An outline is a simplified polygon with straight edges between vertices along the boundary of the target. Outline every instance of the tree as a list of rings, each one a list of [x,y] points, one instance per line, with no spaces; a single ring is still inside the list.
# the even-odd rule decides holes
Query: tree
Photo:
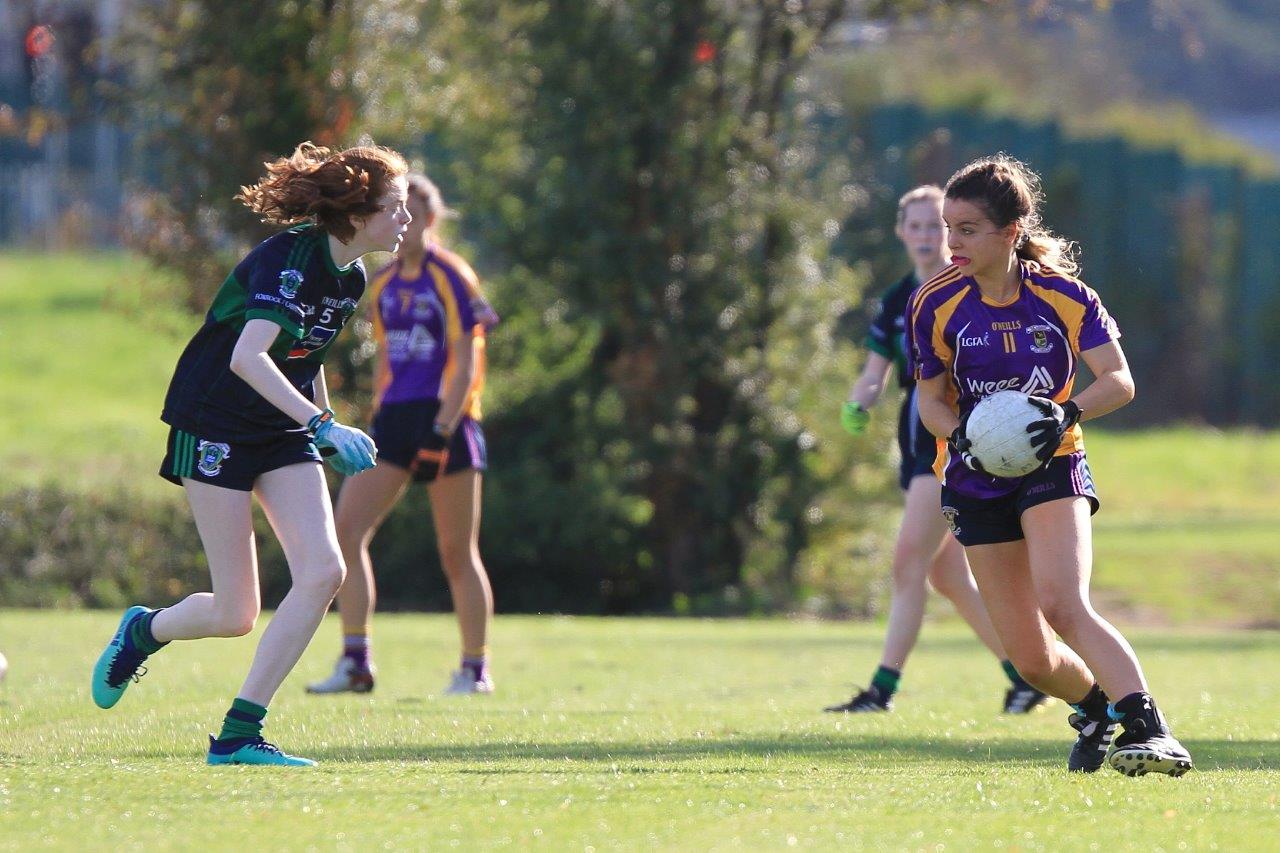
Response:
[[[304,138],[326,145],[345,141],[359,105],[352,73],[355,65],[355,4],[336,0],[293,0],[287,3],[226,3],[215,0],[165,0],[134,4],[124,39],[125,53],[133,59],[125,86],[113,94],[139,132],[136,156],[144,183],[160,192],[142,194],[143,223],[132,236],[140,249],[158,263],[183,273],[191,285],[188,297],[192,308],[203,311],[229,269],[228,263],[249,239],[263,239],[268,232],[232,199],[239,187],[262,173],[262,162],[288,152]]]
[[[830,334],[831,305],[856,295],[856,284],[826,254],[830,228],[844,203],[826,165],[816,161],[806,121],[814,106],[796,93],[799,69],[844,11],[844,2],[546,2],[522,4],[460,0],[417,13],[408,29],[428,36],[410,52],[382,52],[373,100],[396,107],[389,133],[424,128],[449,155],[443,182],[456,189],[499,273],[496,284],[526,351],[495,367],[518,376],[522,394],[493,401],[489,420],[522,471],[560,485],[555,493],[579,506],[544,500],[594,534],[598,564],[586,548],[566,560],[565,574],[586,579],[605,574],[604,608],[664,607],[742,585],[755,560],[782,589],[793,579],[830,475],[814,457],[817,440],[797,412],[820,392],[843,393]],[[529,539],[537,540],[548,519],[525,503]],[[564,542],[547,540],[534,559],[542,569]]]

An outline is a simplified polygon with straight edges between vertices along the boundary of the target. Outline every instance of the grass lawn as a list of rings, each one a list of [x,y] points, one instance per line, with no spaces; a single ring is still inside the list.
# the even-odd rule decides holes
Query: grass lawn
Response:
[[[203,766],[204,732],[215,727],[247,668],[256,638],[172,644],[151,661],[151,670],[111,712],[96,710],[88,696],[88,670],[118,617],[110,613],[0,611],[0,641],[13,666],[0,691],[0,849],[71,848],[221,849],[538,848],[559,850],[768,848],[1081,850],[1274,849],[1280,826],[1280,633],[1141,630],[1130,633],[1165,710],[1196,759],[1197,770],[1184,778],[1067,775],[1063,763],[1072,738],[1061,703],[1023,719],[997,715],[1004,677],[972,638],[952,626],[928,626],[891,715],[835,716],[819,712],[875,665],[880,628],[807,622],[501,617],[493,643],[499,692],[492,697],[439,698],[457,643],[449,616],[385,615],[377,625],[378,690],[368,697],[307,697],[302,685],[327,673],[339,640],[332,618],[272,706],[267,732],[285,747],[323,762],[308,772]]]
[[[0,380],[7,416],[0,419],[0,482],[5,488],[54,481],[90,490],[124,481],[148,495],[174,490],[153,474],[163,456],[167,429],[158,418],[175,361],[197,324],[175,307],[177,302],[161,291],[164,280],[140,260],[118,253],[94,256],[0,253],[0,342],[5,356],[0,361]]]

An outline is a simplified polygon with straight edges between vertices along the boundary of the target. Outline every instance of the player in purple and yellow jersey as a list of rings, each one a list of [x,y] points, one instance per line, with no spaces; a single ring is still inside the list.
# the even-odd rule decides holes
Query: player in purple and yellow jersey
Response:
[[[1046,697],[1020,677],[1005,656],[966,563],[964,553],[938,513],[939,484],[931,469],[936,452],[932,436],[919,420],[914,381],[906,366],[905,319],[907,300],[916,287],[946,266],[941,209],[942,189],[931,184],[911,190],[899,199],[895,232],[915,267],[884,294],[866,342],[869,352],[864,368],[841,411],[841,423],[854,436],[863,432],[869,420],[869,409],[879,400],[893,369],[905,394],[899,413],[900,485],[905,493],[905,506],[893,557],[893,594],[881,661],[866,690],[859,690],[849,701],[825,708],[830,712],[862,713],[890,710],[903,668],[919,636],[924,615],[928,581],[950,601],[1000,663],[1011,684],[1005,694],[1004,710],[1009,713],[1027,713]]]
[[[170,641],[247,635],[261,612],[251,509],[255,494],[283,548],[294,583],[261,637],[250,671],[208,750],[207,763],[309,766],[316,762],[284,753],[260,735],[268,704],[310,641],[342,581],[345,570],[320,459],[349,476],[373,467],[376,448],[367,434],[333,420],[321,365],[333,342],[354,311],[367,283],[360,256],[373,251],[394,251],[408,227],[406,165],[399,153],[370,145],[337,152],[303,143],[289,156],[267,164],[268,175],[236,196],[268,222],[297,225],[261,243],[232,271],[217,294],[203,324],[180,357],[161,416],[171,429],[161,476],[184,487],[207,556],[213,592],[194,594],[167,608],[130,607],[93,670],[92,695],[99,707],[114,707],[129,684],[146,672],[142,663]]]
[[[1102,766],[1118,723],[1122,728],[1109,754],[1110,766],[1130,776],[1156,772],[1179,777],[1193,766],[1189,754],[1173,736],[1155,703],[1134,652],[1123,636],[1094,610],[1087,593],[1091,570],[1091,515],[1100,506],[1085,454],[1080,421],[1113,412],[1133,399],[1134,385],[1119,341],[1120,333],[1095,292],[1078,280],[1070,244],[1046,232],[1039,221],[1039,178],[1019,161],[1002,155],[972,162],[952,176],[945,189],[944,214],[952,265],[921,286],[909,302],[909,336],[922,420],[939,441],[936,470],[942,482],[942,513],[964,549],[993,623],[1018,672],[1038,688],[1073,705],[1070,723],[1079,733],[1068,763],[1069,770],[1091,772]],[[977,401],[1004,388],[1026,392],[1045,416],[1026,428],[1044,466],[1023,478],[990,477],[971,453],[964,422]],[[1077,393],[1073,387],[1082,360],[1095,380]]]
[[[375,584],[368,546],[382,521],[412,481],[427,484],[440,556],[458,617],[461,636],[461,663],[444,692],[452,694],[490,693],[494,686],[488,670],[488,633],[493,614],[493,595],[478,547],[482,474],[486,467],[485,439],[480,425],[480,394],[483,386],[485,333],[498,319],[480,292],[477,276],[466,261],[437,242],[435,226],[448,213],[436,186],[422,175],[410,175],[408,206],[416,224],[403,243],[397,260],[374,275],[372,287],[378,355],[376,411],[371,431],[378,444],[378,463],[371,472],[343,483],[336,510],[339,540],[351,571],[337,597],[344,633],[344,650],[330,678],[307,687],[311,693],[367,692],[373,688],[375,671],[370,656],[370,627],[375,604]]]

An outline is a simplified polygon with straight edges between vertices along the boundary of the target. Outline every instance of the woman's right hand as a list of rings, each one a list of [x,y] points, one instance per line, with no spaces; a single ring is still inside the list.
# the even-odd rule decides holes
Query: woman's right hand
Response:
[[[345,476],[351,476],[374,467],[376,463],[376,446],[369,436],[357,428],[343,425],[334,420],[332,411],[327,409],[312,418],[308,425],[314,441],[321,454],[334,469]]]

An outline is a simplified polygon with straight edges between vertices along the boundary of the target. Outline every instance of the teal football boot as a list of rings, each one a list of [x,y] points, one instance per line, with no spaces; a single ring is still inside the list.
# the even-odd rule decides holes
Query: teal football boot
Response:
[[[317,762],[305,758],[289,755],[261,737],[238,739],[239,743],[221,744],[212,734],[209,736],[210,748],[207,758],[207,765],[259,765],[293,767],[315,767]],[[221,751],[232,746],[231,752]]]
[[[149,612],[151,608],[135,605],[126,610],[112,639],[98,658],[93,671],[92,682],[92,694],[95,704],[100,708],[109,709],[117,703],[131,681],[136,681],[147,671],[141,664],[148,658],[146,654],[127,641],[127,632],[130,625],[135,619]]]

